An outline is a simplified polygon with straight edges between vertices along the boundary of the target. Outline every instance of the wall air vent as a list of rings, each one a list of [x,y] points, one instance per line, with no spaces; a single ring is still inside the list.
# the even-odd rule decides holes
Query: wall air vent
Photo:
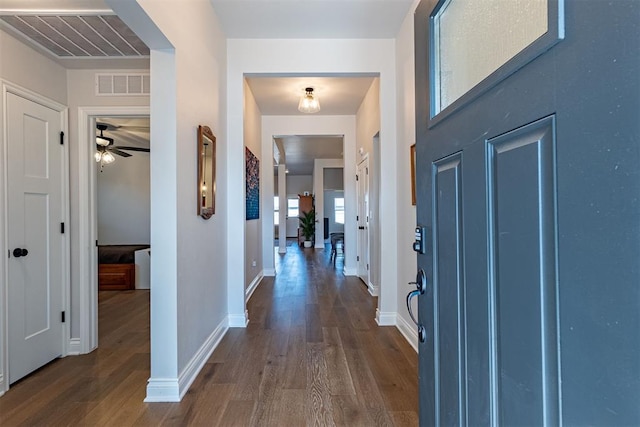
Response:
[[[96,73],[95,90],[96,96],[148,96],[150,93],[150,75],[147,73]]]

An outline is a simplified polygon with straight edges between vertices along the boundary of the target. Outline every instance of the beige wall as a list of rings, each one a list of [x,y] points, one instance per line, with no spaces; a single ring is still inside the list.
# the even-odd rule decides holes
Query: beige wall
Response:
[[[416,328],[411,321],[404,303],[407,293],[416,288],[407,283],[415,280],[417,265],[417,258],[411,247],[414,236],[414,229],[416,222],[416,207],[411,205],[410,166],[410,146],[415,143],[415,99],[413,13],[409,13],[402,26],[397,36],[396,43],[397,86],[398,142],[398,173],[397,182],[398,204],[398,249],[397,253],[398,263],[397,291],[398,311],[398,327],[416,349],[418,344]],[[417,306],[414,305],[414,313],[417,313]],[[415,11],[415,3],[411,10]]]
[[[261,246],[262,230],[262,215],[259,219],[253,220],[245,221],[245,289],[253,282],[261,277],[263,272],[263,267]],[[261,138],[261,120],[262,116],[251,91],[245,80],[244,85],[244,144],[260,161],[260,168],[265,167],[262,161]],[[260,187],[261,195],[264,190],[262,181]]]
[[[227,218],[225,205],[227,181],[226,93],[226,41],[211,3],[207,1],[151,0],[136,0],[144,13],[130,5],[132,10],[123,9],[118,12],[132,28],[143,36],[152,49],[151,59],[152,81],[151,129],[152,225],[151,238],[155,261],[151,267],[153,312],[151,317],[152,341],[151,374],[147,399],[162,399],[167,378],[173,388],[178,378],[191,377],[199,353],[227,327],[227,253],[225,249],[227,238]],[[217,137],[216,213],[207,221],[196,214],[197,199],[196,140],[198,125],[208,125]],[[147,37],[147,31],[154,28],[160,31],[173,48],[166,48],[156,31]],[[189,383],[178,382],[181,394]],[[150,26],[146,16],[154,23]]]
[[[67,104],[67,95],[66,72],[65,68],[14,38],[13,36],[0,29],[0,78],[15,84],[65,105]]]
[[[374,139],[380,130],[380,81],[377,77],[372,83],[356,115],[356,125],[357,147],[356,162],[360,163],[364,157],[368,155],[369,169],[369,200],[370,206],[369,225],[370,251],[369,255],[370,269],[370,282],[376,290],[380,285],[380,247],[381,243],[378,202],[379,197],[377,184],[380,172],[377,165],[381,159],[376,158],[379,154],[379,146],[377,151],[374,146]]]

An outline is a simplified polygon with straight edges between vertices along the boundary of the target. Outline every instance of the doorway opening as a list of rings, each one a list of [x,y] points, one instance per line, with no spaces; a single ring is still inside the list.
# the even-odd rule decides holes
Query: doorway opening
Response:
[[[148,244],[151,231],[147,225],[149,220],[149,154],[146,150],[150,149],[148,121],[150,116],[150,107],[100,107],[79,109],[79,135],[84,135],[84,143],[79,144],[80,226],[79,247],[88,249],[79,253],[80,280],[79,293],[79,334],[80,338],[78,353],[88,353],[98,346],[98,292],[100,281],[115,289],[122,288],[132,289],[150,287],[148,272],[150,252],[141,247],[124,255],[110,255],[114,257],[124,256],[124,261],[116,264],[129,264],[129,267],[107,267],[105,273],[104,263],[99,263],[99,244],[104,243],[129,243],[140,246]],[[97,124],[111,125],[110,130],[102,131],[104,135],[114,140],[110,147],[132,147],[137,149],[121,150],[131,156],[115,155],[116,160],[106,165],[97,161],[96,135],[100,135]],[[131,222],[123,215],[122,204],[125,200],[134,205],[128,216]],[[132,227],[146,228],[142,234],[137,232],[130,236]],[[132,243],[130,237],[146,241]],[[134,189],[122,189],[131,185]],[[135,172],[135,166],[141,169]]]

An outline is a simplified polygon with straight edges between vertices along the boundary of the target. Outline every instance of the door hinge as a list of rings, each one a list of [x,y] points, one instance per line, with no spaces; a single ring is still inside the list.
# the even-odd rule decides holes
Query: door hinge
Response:
[[[366,266],[367,272],[369,269],[369,264],[367,264]]]
[[[368,167],[366,169],[366,174],[368,175],[369,174]]]
[[[60,145],[64,145],[64,132],[61,131],[60,134]]]
[[[62,323],[65,323],[66,321],[66,313],[67,312],[63,311],[61,313],[61,319]]]
[[[61,222],[60,226],[61,234],[64,234],[65,232],[65,223],[63,222]]]
[[[98,244],[98,240],[95,241],[95,246],[98,247],[99,245]]]
[[[356,219],[356,221],[359,221],[359,216],[357,216]]]
[[[359,179],[358,175],[356,175],[356,181],[360,180]]]
[[[357,261],[359,261],[359,256],[357,256]]]
[[[12,257],[11,256],[11,253],[9,249],[8,251],[8,258]]]

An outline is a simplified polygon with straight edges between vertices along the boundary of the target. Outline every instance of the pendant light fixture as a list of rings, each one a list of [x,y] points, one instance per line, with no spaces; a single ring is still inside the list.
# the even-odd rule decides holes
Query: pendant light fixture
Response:
[[[298,111],[305,113],[316,113],[320,111],[320,106],[318,98],[313,94],[314,88],[310,87],[305,88],[305,94],[301,98],[298,107]]]

